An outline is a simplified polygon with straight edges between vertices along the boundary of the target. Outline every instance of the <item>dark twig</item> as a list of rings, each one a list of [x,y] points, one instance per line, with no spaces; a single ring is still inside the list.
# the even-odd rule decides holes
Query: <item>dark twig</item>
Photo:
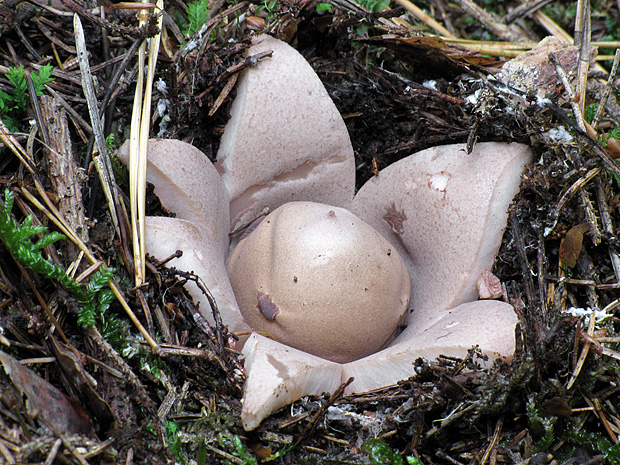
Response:
[[[545,249],[544,238],[542,228],[538,228],[538,244],[537,263],[539,295],[541,312],[544,320],[546,320],[548,311],[547,307],[546,286],[544,281],[545,271],[547,268],[547,263]]]
[[[615,234],[608,203],[600,177],[595,178],[596,188],[596,192],[600,215],[601,222],[605,231],[611,236]],[[620,278],[620,255],[610,247],[609,252],[615,276],[615,281],[618,282]]]
[[[43,58],[34,47],[28,38],[23,32],[20,26],[19,25],[15,28],[20,39],[24,45],[33,56],[35,59],[35,61],[41,61]]]
[[[84,120],[67,102],[61,95],[52,88],[46,85],[46,90],[50,95],[58,100],[58,101],[66,110],[71,116],[73,120],[77,123],[88,133],[92,133],[92,128],[89,123]]]
[[[600,146],[598,142],[588,135],[585,130],[582,130],[574,120],[569,117],[563,109],[556,104],[548,100],[544,105],[551,110],[559,118],[566,124],[574,128],[577,134],[589,147],[605,164],[605,167],[620,176],[620,166],[618,166],[606,151]]]
[[[45,144],[48,148],[50,145],[50,141],[47,126],[43,122],[43,116],[42,116],[40,104],[35,87],[30,73],[25,73],[25,76],[30,99],[31,106],[33,110],[37,124]]]
[[[113,94],[119,83],[121,77],[129,65],[131,59],[133,58],[141,44],[141,40],[135,40],[125,55],[120,65],[118,66],[108,84],[108,87],[100,106],[100,116],[104,113],[107,108]]]
[[[518,20],[526,17],[537,11],[547,5],[553,2],[555,0],[532,0],[522,4],[518,6],[508,13],[502,20],[506,24],[511,24]]]
[[[616,75],[620,61],[620,49],[616,49],[614,57],[613,64],[608,77],[603,94],[601,97],[600,102],[595,115],[592,121],[592,127],[596,130],[599,122],[602,117],[607,105],[607,101],[610,95]]]
[[[341,384],[325,403],[324,402],[321,406],[313,416],[302,432],[299,436],[296,441],[297,444],[301,442],[306,435],[311,435],[318,423],[323,417],[326,413],[329,407],[333,405],[343,394],[346,387],[351,384],[354,378],[352,377],[345,382]]]
[[[533,306],[536,301],[535,300],[533,289],[534,289],[534,285],[530,266],[525,249],[525,244],[521,230],[522,224],[517,217],[515,209],[510,209],[510,222],[516,245],[519,258],[519,263],[521,266],[522,276],[524,283],[529,306]]]

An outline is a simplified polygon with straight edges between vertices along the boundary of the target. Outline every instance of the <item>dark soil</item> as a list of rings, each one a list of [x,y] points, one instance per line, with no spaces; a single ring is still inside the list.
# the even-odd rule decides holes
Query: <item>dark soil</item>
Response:
[[[130,238],[115,232],[92,158],[93,136],[79,118],[90,121],[78,70],[66,60],[75,57],[72,11],[81,17],[100,104],[105,136],[114,132],[117,146],[128,137],[136,74],[136,55],[128,59],[121,83],[112,80],[132,46],[157,28],[137,29],[134,11],[106,4],[105,20],[89,11],[93,6],[70,0],[45,8],[44,2],[0,2],[0,75],[17,65],[54,64],[53,90],[76,112],[62,128],[71,141],[77,174],[65,184],[80,181],[83,198],[71,212],[89,233],[88,248],[116,273],[122,293],[142,324],[162,347],[155,354],[114,298],[105,316],[95,315],[93,327],[77,322],[81,304],[50,278],[18,264],[4,242],[0,244],[0,341],[2,351],[32,370],[25,371],[0,357],[0,463],[199,463],[254,463],[270,458],[277,463],[314,464],[402,463],[417,457],[424,464],[620,464],[620,390],[617,306],[620,286],[613,262],[620,252],[617,234],[620,176],[603,137],[597,142],[573,128],[569,98],[560,84],[550,90],[548,106],[531,95],[508,92],[484,78],[495,75],[503,62],[458,46],[440,44],[410,31],[385,25],[389,18],[404,15],[402,8],[377,14],[365,12],[344,1],[334,2],[337,8],[317,14],[315,2],[278,1],[270,12],[253,3],[213,2],[210,15],[212,32],[191,52],[181,53],[172,18],[184,15],[186,5],[180,0],[165,5],[169,47],[161,49],[156,77],[166,82],[167,94],[155,90],[153,104],[167,97],[169,122],[153,112],[151,134],[189,141],[214,161],[235,91],[225,87],[230,77],[245,66],[244,55],[251,33],[246,20],[233,27],[235,15],[262,17],[270,33],[292,44],[312,64],[345,120],[355,150],[358,188],[378,170],[416,151],[436,145],[488,141],[514,141],[531,144],[535,162],[528,167],[511,209],[504,240],[493,270],[506,287],[506,295],[521,319],[515,361],[476,371],[476,352],[467,361],[444,359],[431,363],[418,360],[420,375],[393,388],[364,395],[305,398],[275,413],[251,434],[242,430],[239,415],[243,381],[242,359],[227,348],[227,329],[204,326],[182,283],[194,276],[150,262],[145,286],[134,289]],[[26,149],[31,165],[15,156],[18,149],[0,148],[0,183],[15,194],[14,217],[20,222],[29,214],[54,231],[56,227],[24,194],[48,192],[54,201],[62,197],[55,181],[57,165],[43,142],[53,119],[44,115],[51,102],[38,95],[28,107],[0,114],[12,117],[13,140]],[[462,5],[435,0],[417,3],[463,38],[506,39],[476,20]],[[617,33],[619,17],[616,3],[601,1],[592,4],[592,40],[602,40]],[[66,239],[44,250],[44,257],[66,270],[80,251]],[[535,43],[547,34],[528,12],[510,26]],[[588,331],[589,320],[564,313],[569,307],[607,310],[612,316]],[[606,76],[593,69],[589,74],[586,103],[600,102]],[[619,110],[612,94],[598,130],[602,136],[617,128]],[[575,24],[562,2],[552,2],[545,10],[571,32]],[[552,143],[543,133],[562,124],[574,136],[568,143]],[[485,3],[498,18],[516,10],[519,2]],[[123,200],[128,206],[126,173],[115,171]],[[63,405],[60,394],[30,375],[33,371],[74,401]],[[43,106],[38,133],[28,123]],[[148,211],[162,214],[161,206],[151,194]],[[0,76],[0,89],[7,92],[14,86]],[[91,265],[85,259],[78,265],[76,277]],[[479,92],[480,98],[472,105],[467,98]],[[569,390],[571,374],[579,374]],[[580,353],[587,357],[578,370]]]

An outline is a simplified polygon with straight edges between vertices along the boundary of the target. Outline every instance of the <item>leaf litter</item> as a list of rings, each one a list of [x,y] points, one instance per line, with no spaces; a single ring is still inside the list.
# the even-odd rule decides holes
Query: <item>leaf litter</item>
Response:
[[[182,285],[197,278],[186,270],[167,269],[164,263],[148,262],[146,285],[134,290],[127,236],[115,231],[91,161],[92,131],[75,56],[72,15],[78,13],[84,24],[89,59],[105,137],[112,133],[120,143],[127,137],[136,71],[135,44],[156,31],[154,19],[138,29],[134,9],[122,4],[101,6],[74,1],[17,3],[7,0],[0,4],[0,90],[15,97],[15,74],[20,65],[45,77],[28,96],[20,89],[27,108],[0,109],[2,122],[15,121],[4,131],[0,180],[17,198],[13,216],[20,221],[33,212],[35,222],[56,227],[27,194],[40,182],[54,201],[63,197],[50,181],[59,163],[41,143],[52,121],[64,128],[74,145],[70,152],[76,171],[64,184],[78,186],[84,198],[67,200],[86,212],[87,249],[113,269],[125,300],[157,346],[148,345],[117,302],[110,303],[91,327],[79,325],[80,303],[47,277],[17,265],[4,243],[0,247],[2,373],[0,454],[7,463],[259,463],[266,460],[287,463],[419,463],[620,463],[618,276],[620,263],[617,233],[620,181],[613,148],[618,122],[617,86],[592,59],[592,47],[557,55],[556,63],[534,53],[536,75],[527,87],[501,78],[500,70],[514,50],[526,51],[546,35],[563,36],[549,16],[581,32],[585,9],[568,11],[562,1],[527,10],[512,2],[484,10],[471,2],[418,2],[453,36],[433,37],[428,17],[405,15],[412,2],[394,1],[386,11],[372,11],[343,0],[318,13],[313,2],[195,3],[187,11],[179,1],[165,6],[165,36],[156,76],[150,134],[190,141],[213,160],[235,91],[236,75],[255,61],[242,58],[252,30],[263,29],[295,46],[313,66],[344,118],[355,149],[358,187],[382,168],[418,150],[440,144],[497,140],[530,143],[537,158],[523,177],[521,190],[513,203],[504,240],[493,269],[521,320],[515,361],[476,371],[476,349],[464,360],[416,361],[418,376],[387,389],[361,395],[304,398],[266,420],[257,431],[245,434],[238,419],[243,381],[242,359],[227,347],[232,334],[204,322]],[[602,0],[591,5],[592,41],[603,41],[617,30],[618,13],[614,3]],[[80,249],[67,240],[60,255],[50,244],[44,249],[46,260],[87,279],[96,270],[79,261]],[[585,88],[585,105],[604,101],[595,134],[580,122],[579,97],[561,80],[562,69],[570,87]],[[65,429],[54,422],[86,412],[95,428]],[[59,124],[52,116],[59,111],[36,112],[49,104],[38,92],[54,97],[69,117]],[[34,386],[70,403],[47,402],[30,391]],[[148,199],[149,214],[167,214],[151,193]],[[67,341],[58,342],[46,309],[53,314]],[[580,85],[579,56],[589,57],[584,87]],[[527,78],[528,55],[522,55],[518,76]],[[602,23],[599,13],[610,11],[615,19]],[[111,326],[120,325],[113,338],[103,336]],[[115,165],[118,183],[123,187],[123,170]],[[488,48],[499,40],[504,41],[496,54]],[[453,38],[469,39],[467,48]]]

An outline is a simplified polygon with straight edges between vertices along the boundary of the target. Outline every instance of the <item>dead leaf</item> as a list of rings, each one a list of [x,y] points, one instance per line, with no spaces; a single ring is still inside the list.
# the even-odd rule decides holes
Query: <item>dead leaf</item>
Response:
[[[270,445],[266,447],[259,443],[252,445],[251,448],[257,456],[261,459],[266,459],[272,455],[272,449]]]
[[[13,386],[24,397],[28,415],[38,420],[53,431],[57,433],[79,434],[95,438],[95,431],[89,415],[75,400],[67,396],[58,389],[10,356],[0,350],[0,361],[6,374]]]
[[[56,356],[65,376],[75,391],[80,396],[82,401],[94,415],[103,430],[107,430],[112,425],[114,418],[112,411],[104,399],[100,396],[95,388],[97,383],[92,376],[88,374],[78,356],[71,350],[57,340],[52,335],[47,339]]]
[[[505,84],[527,93],[536,94],[542,97],[554,92],[558,84],[558,79],[555,66],[550,59],[550,54],[555,54],[558,61],[567,74],[572,76],[576,74],[578,63],[579,49],[573,45],[563,43],[551,35],[545,38],[532,49],[505,63],[498,76],[499,80]],[[591,64],[595,64],[596,49],[592,48]]]
[[[572,227],[566,234],[560,244],[559,253],[561,264],[571,268],[575,266],[582,249],[583,235],[589,228],[588,222]]]
[[[556,416],[564,418],[570,418],[572,414],[572,410],[570,406],[564,398],[560,397],[554,397],[544,401],[542,406],[544,414],[550,416]]]

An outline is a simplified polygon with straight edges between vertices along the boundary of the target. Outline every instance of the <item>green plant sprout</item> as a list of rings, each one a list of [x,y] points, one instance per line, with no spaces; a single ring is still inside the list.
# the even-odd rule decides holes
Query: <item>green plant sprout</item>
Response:
[[[620,139],[620,126],[613,126],[610,130],[605,133],[601,134],[597,137],[597,141],[602,147],[606,147],[609,143],[609,139]],[[591,124],[598,109],[600,103],[592,103],[584,107],[584,119]],[[620,186],[620,177],[616,173],[611,170],[607,170],[607,171],[615,181],[618,186]],[[617,86],[613,88],[615,99],[618,104],[620,101],[620,92]]]
[[[389,0],[355,0],[356,3],[363,7],[371,12],[376,13],[381,12],[388,8],[390,4]],[[362,37],[367,35],[372,26],[371,22],[365,20],[358,23],[356,30],[358,36]]]
[[[544,417],[536,405],[533,397],[529,397],[526,409],[529,428],[535,438],[539,438],[535,445],[536,449],[539,451],[544,451],[549,450],[556,438],[555,429],[555,425],[557,418],[553,417]]]
[[[620,127],[614,126],[606,133],[599,135],[598,140],[599,144],[603,147],[606,147],[610,138],[620,139]],[[591,124],[598,109],[600,103],[591,103],[585,107],[584,112],[584,118],[587,122]]]
[[[390,4],[390,0],[356,0],[354,1],[363,7],[372,12],[381,12],[388,8]]]
[[[364,451],[368,454],[372,465],[402,465],[405,463],[402,456],[397,452],[393,451],[391,447],[383,440],[379,439],[372,439],[364,443]],[[415,457],[407,456],[405,458],[407,465],[423,465],[421,461]]]
[[[201,411],[202,417],[194,421],[180,424],[175,421],[166,421],[166,434],[169,449],[177,462],[182,464],[193,463],[200,465],[205,465],[212,462],[208,461],[208,450],[214,446],[237,458],[234,462],[249,465],[258,465],[259,461],[244,444],[242,439],[234,433],[238,426],[238,414],[223,403],[217,411],[208,411],[204,407]],[[271,462],[286,455],[296,444],[292,443],[266,458],[260,459],[260,463]],[[223,463],[231,463],[229,460]]]
[[[29,101],[29,97],[24,67],[21,65],[18,67],[10,67],[9,72],[4,75],[11,83],[14,86],[6,91],[0,90],[0,117],[12,132],[20,132],[20,126],[18,120],[20,113],[25,113]],[[39,74],[32,72],[31,76],[37,96],[42,96],[46,84],[54,80],[51,76],[54,68],[49,64],[40,68]]]
[[[106,138],[105,140],[106,146],[110,151],[117,149],[117,144],[116,137],[114,133],[110,133]]]
[[[239,436],[235,435],[233,439],[234,444],[236,449],[236,455],[243,460],[245,465],[258,465],[256,458],[246,452]]]
[[[208,7],[208,0],[196,0],[196,1],[188,4],[186,9],[187,21],[183,18],[179,18],[179,22],[183,33],[185,37],[191,36],[198,32],[208,19],[208,15],[210,11]]]
[[[263,0],[262,4],[256,9],[256,14],[259,14],[265,12],[267,13],[266,20],[269,20],[273,18],[276,7],[278,3],[278,0]]]
[[[66,237],[58,232],[50,232],[46,226],[32,224],[34,218],[30,214],[20,225],[11,216],[12,209],[14,204],[14,194],[5,188],[4,204],[0,209],[0,237],[13,257],[26,268],[55,281],[74,297],[80,306],[78,313],[78,323],[84,327],[99,324],[103,335],[115,348],[124,345],[125,323],[107,311],[114,299],[112,291],[107,288],[107,284],[114,274],[115,269],[102,266],[94,273],[86,286],[81,285],[71,277],[67,275],[61,267],[46,260],[41,253],[42,249]],[[33,236],[42,235],[36,242],[32,241]]]
[[[607,462],[611,465],[620,465],[620,444],[614,444],[607,438],[598,432],[592,433],[588,433],[581,430],[570,432],[567,439],[569,443],[579,445],[590,445],[593,449],[595,451],[605,456]]]
[[[329,10],[333,9],[333,5],[329,3],[319,3],[316,7],[316,12],[320,12]]]
[[[235,455],[244,461],[244,465],[258,465],[258,462],[256,458],[250,454],[246,452],[241,440],[239,436],[235,435],[233,438],[233,443],[235,447],[236,451]],[[293,444],[262,460],[261,459],[261,463],[269,462],[277,459],[284,456],[289,451],[296,445]]]
[[[168,448],[171,453],[179,464],[185,465],[188,463],[183,453],[183,445],[181,440],[179,436],[180,430],[178,423],[175,421],[166,421],[166,430],[168,442]]]

